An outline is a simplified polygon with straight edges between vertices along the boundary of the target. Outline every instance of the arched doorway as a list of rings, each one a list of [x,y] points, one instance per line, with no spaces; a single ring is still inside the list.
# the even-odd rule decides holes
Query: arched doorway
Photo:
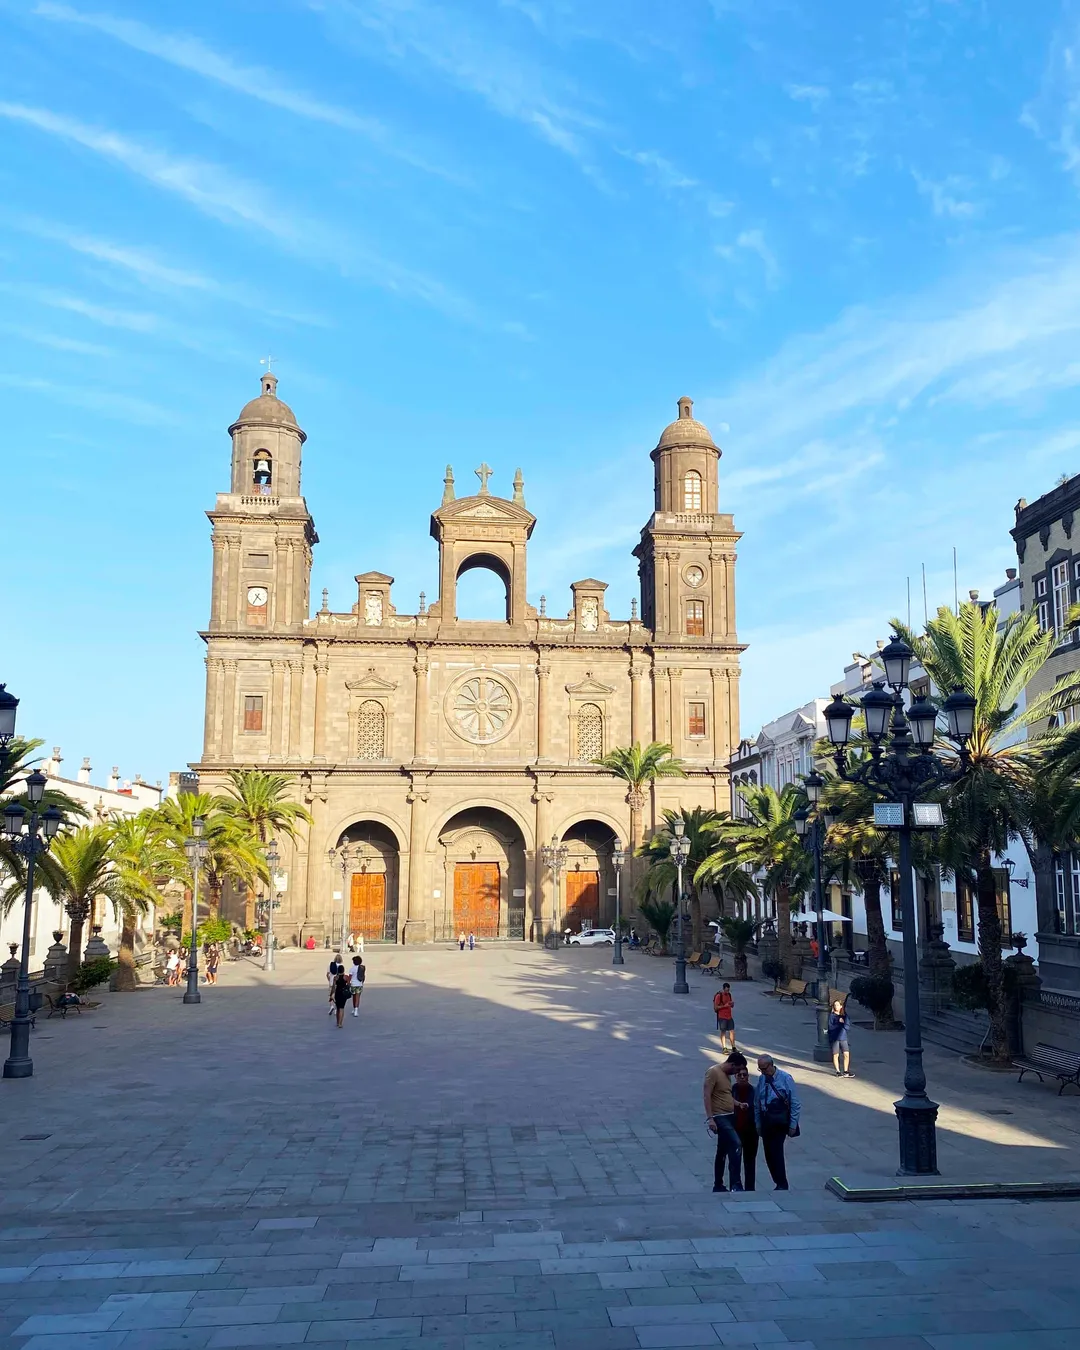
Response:
[[[434,928],[436,940],[451,940],[460,933],[473,933],[478,938],[524,940],[526,887],[525,846],[519,826],[507,815],[491,807],[472,807],[454,814],[443,826],[437,838],[443,876],[440,899],[436,901]]]
[[[396,942],[398,929],[399,858],[398,842],[391,830],[380,822],[365,820],[350,825],[338,839],[339,856],[345,859],[344,888],[338,902],[343,908],[334,916],[335,927],[340,926],[340,913],[344,913],[346,933],[362,935],[365,941]]]
[[[567,850],[563,882],[562,913],[558,916],[560,929],[578,932],[583,928],[613,925],[615,916],[615,874],[612,859],[615,831],[602,821],[587,819],[572,824],[563,834],[562,841]]]

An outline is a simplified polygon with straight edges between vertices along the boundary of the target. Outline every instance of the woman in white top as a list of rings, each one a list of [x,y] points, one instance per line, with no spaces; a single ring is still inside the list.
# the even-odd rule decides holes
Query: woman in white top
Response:
[[[353,957],[353,963],[350,978],[350,988],[353,1006],[353,1015],[357,1018],[360,999],[363,990],[366,973],[366,969],[361,956],[357,955]]]

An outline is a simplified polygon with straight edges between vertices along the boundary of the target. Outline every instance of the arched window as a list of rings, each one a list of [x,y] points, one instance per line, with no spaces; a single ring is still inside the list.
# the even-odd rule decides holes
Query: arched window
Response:
[[[368,700],[361,704],[358,715],[357,755],[360,760],[380,760],[386,756],[386,722],[384,709],[380,703],[374,700]]]
[[[702,509],[702,481],[700,473],[694,470],[689,470],[684,477],[684,511],[700,513]]]
[[[272,496],[272,459],[270,453],[263,449],[255,451],[253,463],[253,487],[256,495]]]
[[[580,762],[587,763],[603,755],[603,715],[600,707],[592,703],[586,703],[581,706],[577,714],[577,757]]]

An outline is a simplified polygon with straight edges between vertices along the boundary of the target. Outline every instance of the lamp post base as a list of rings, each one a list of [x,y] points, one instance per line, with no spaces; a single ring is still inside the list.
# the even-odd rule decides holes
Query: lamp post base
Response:
[[[675,979],[673,990],[674,994],[689,994],[689,986],[686,977],[686,958],[681,955],[676,958],[675,969]]]
[[[615,942],[612,963],[614,965],[625,965],[625,961],[622,949],[623,943],[621,936],[617,936]]]
[[[900,1165],[897,1172],[897,1176],[940,1175],[937,1165],[936,1148],[936,1119],[939,1105],[924,1097],[907,1096],[893,1104],[898,1119],[900,1158]]]
[[[10,1053],[3,1066],[3,1078],[26,1078],[33,1075],[33,1062],[29,1052],[30,1020],[28,1016],[20,1017],[18,1012],[12,1024]]]
[[[819,1003],[815,1009],[817,1029],[813,1055],[814,1062],[824,1064],[832,1061],[832,1052],[828,1037],[829,1006]]]
[[[17,1060],[9,1058],[3,1064],[3,1077],[12,1079],[27,1078],[33,1075],[33,1061],[28,1058]]]

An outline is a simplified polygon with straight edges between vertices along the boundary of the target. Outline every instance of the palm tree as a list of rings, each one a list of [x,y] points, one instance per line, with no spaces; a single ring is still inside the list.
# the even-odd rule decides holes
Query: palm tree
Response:
[[[229,772],[229,782],[226,786],[225,809],[248,827],[257,839],[263,853],[270,838],[283,836],[295,841],[298,823],[312,824],[312,817],[303,806],[288,799],[288,792],[295,780],[292,775],[254,770],[234,770]],[[245,901],[245,928],[250,928],[254,921],[254,895],[249,887]]]
[[[999,630],[997,609],[965,602],[956,614],[942,606],[920,635],[894,620],[894,629],[907,640],[936,688],[941,692],[962,688],[976,699],[973,730],[963,762],[950,745],[942,750],[962,774],[944,793],[945,825],[941,840],[942,857],[951,870],[974,871],[978,914],[978,944],[987,990],[993,1056],[1002,1061],[1009,1057],[1001,937],[993,856],[1005,852],[1012,840],[1033,841],[1033,807],[1038,797],[1038,776],[1047,771],[1066,742],[1064,730],[1052,724],[1067,708],[1080,701],[1080,687],[1070,682],[1031,700],[1023,711],[1017,711],[1021,695],[1055,650],[1062,635],[1041,629],[1034,610],[1009,615]],[[1018,739],[1025,729],[1029,739]]]
[[[790,919],[792,898],[803,895],[811,882],[813,862],[796,833],[794,815],[805,803],[805,795],[793,784],[788,783],[779,795],[771,786],[741,787],[740,792],[749,812],[748,818],[723,818],[712,827],[716,840],[715,850],[698,868],[697,880],[710,881],[714,875],[728,875],[733,866],[748,864],[756,871],[763,871],[762,888],[775,902],[780,960],[787,980],[795,974]]]
[[[686,777],[685,768],[682,761],[673,757],[671,744],[652,742],[643,749],[639,742],[627,747],[615,747],[607,754],[592,761],[628,784],[627,801],[630,807],[630,849],[632,853],[639,847],[641,839],[641,817],[645,802],[644,788],[656,779],[666,777]]]
[[[122,817],[111,825],[110,855],[114,866],[117,893],[114,902],[120,914],[122,923],[114,988],[120,991],[136,990],[134,945],[136,919],[160,901],[159,883],[170,876],[176,858],[168,844],[166,829],[159,814],[148,808],[134,817]]]
[[[684,870],[685,883],[689,886],[693,950],[699,951],[703,944],[701,890],[704,883],[699,883],[696,874],[701,864],[712,850],[714,839],[712,827],[722,819],[720,813],[706,808],[695,807],[689,810],[664,810],[664,826],[640,849],[640,855],[647,860],[648,868],[638,884],[639,894],[658,896],[669,894],[677,883],[677,869],[670,856],[670,848],[674,833],[674,821],[681,816],[685,824],[685,834],[692,846]]]
[[[641,913],[658,935],[663,951],[667,950],[669,932],[676,915],[676,908],[670,901],[648,896],[639,901],[639,909]]]
[[[731,947],[733,955],[734,979],[744,981],[748,979],[747,958],[747,947],[754,941],[761,926],[761,921],[753,918],[723,917],[720,921],[720,930]]]
[[[0,799],[16,795],[21,784],[34,768],[40,757],[34,757],[34,752],[44,743],[39,739],[14,738],[5,746],[0,746]],[[83,805],[59,790],[46,788],[37,811],[53,806],[60,811],[65,823],[86,817],[87,813]],[[25,883],[25,866],[21,857],[12,849],[10,841],[0,831],[0,875],[7,873],[16,883]],[[47,853],[37,860],[36,867],[46,881],[49,870]]]
[[[119,909],[122,902],[122,891],[111,860],[112,825],[96,824],[61,833],[54,839],[49,855],[50,867],[45,876],[46,885],[63,904],[69,919],[68,979],[74,978],[82,962],[83,935],[86,921],[98,896],[106,898]]]
[[[205,793],[185,794],[167,799],[157,808],[165,826],[165,838],[173,859],[172,874],[193,888],[194,878],[184,852],[184,842],[193,835],[195,819],[202,819],[204,825],[203,836],[207,849],[203,872],[206,881],[209,915],[216,917],[225,883],[231,880],[253,887],[259,879],[267,880],[268,870],[258,840],[251,827],[234,813],[235,799]]]

